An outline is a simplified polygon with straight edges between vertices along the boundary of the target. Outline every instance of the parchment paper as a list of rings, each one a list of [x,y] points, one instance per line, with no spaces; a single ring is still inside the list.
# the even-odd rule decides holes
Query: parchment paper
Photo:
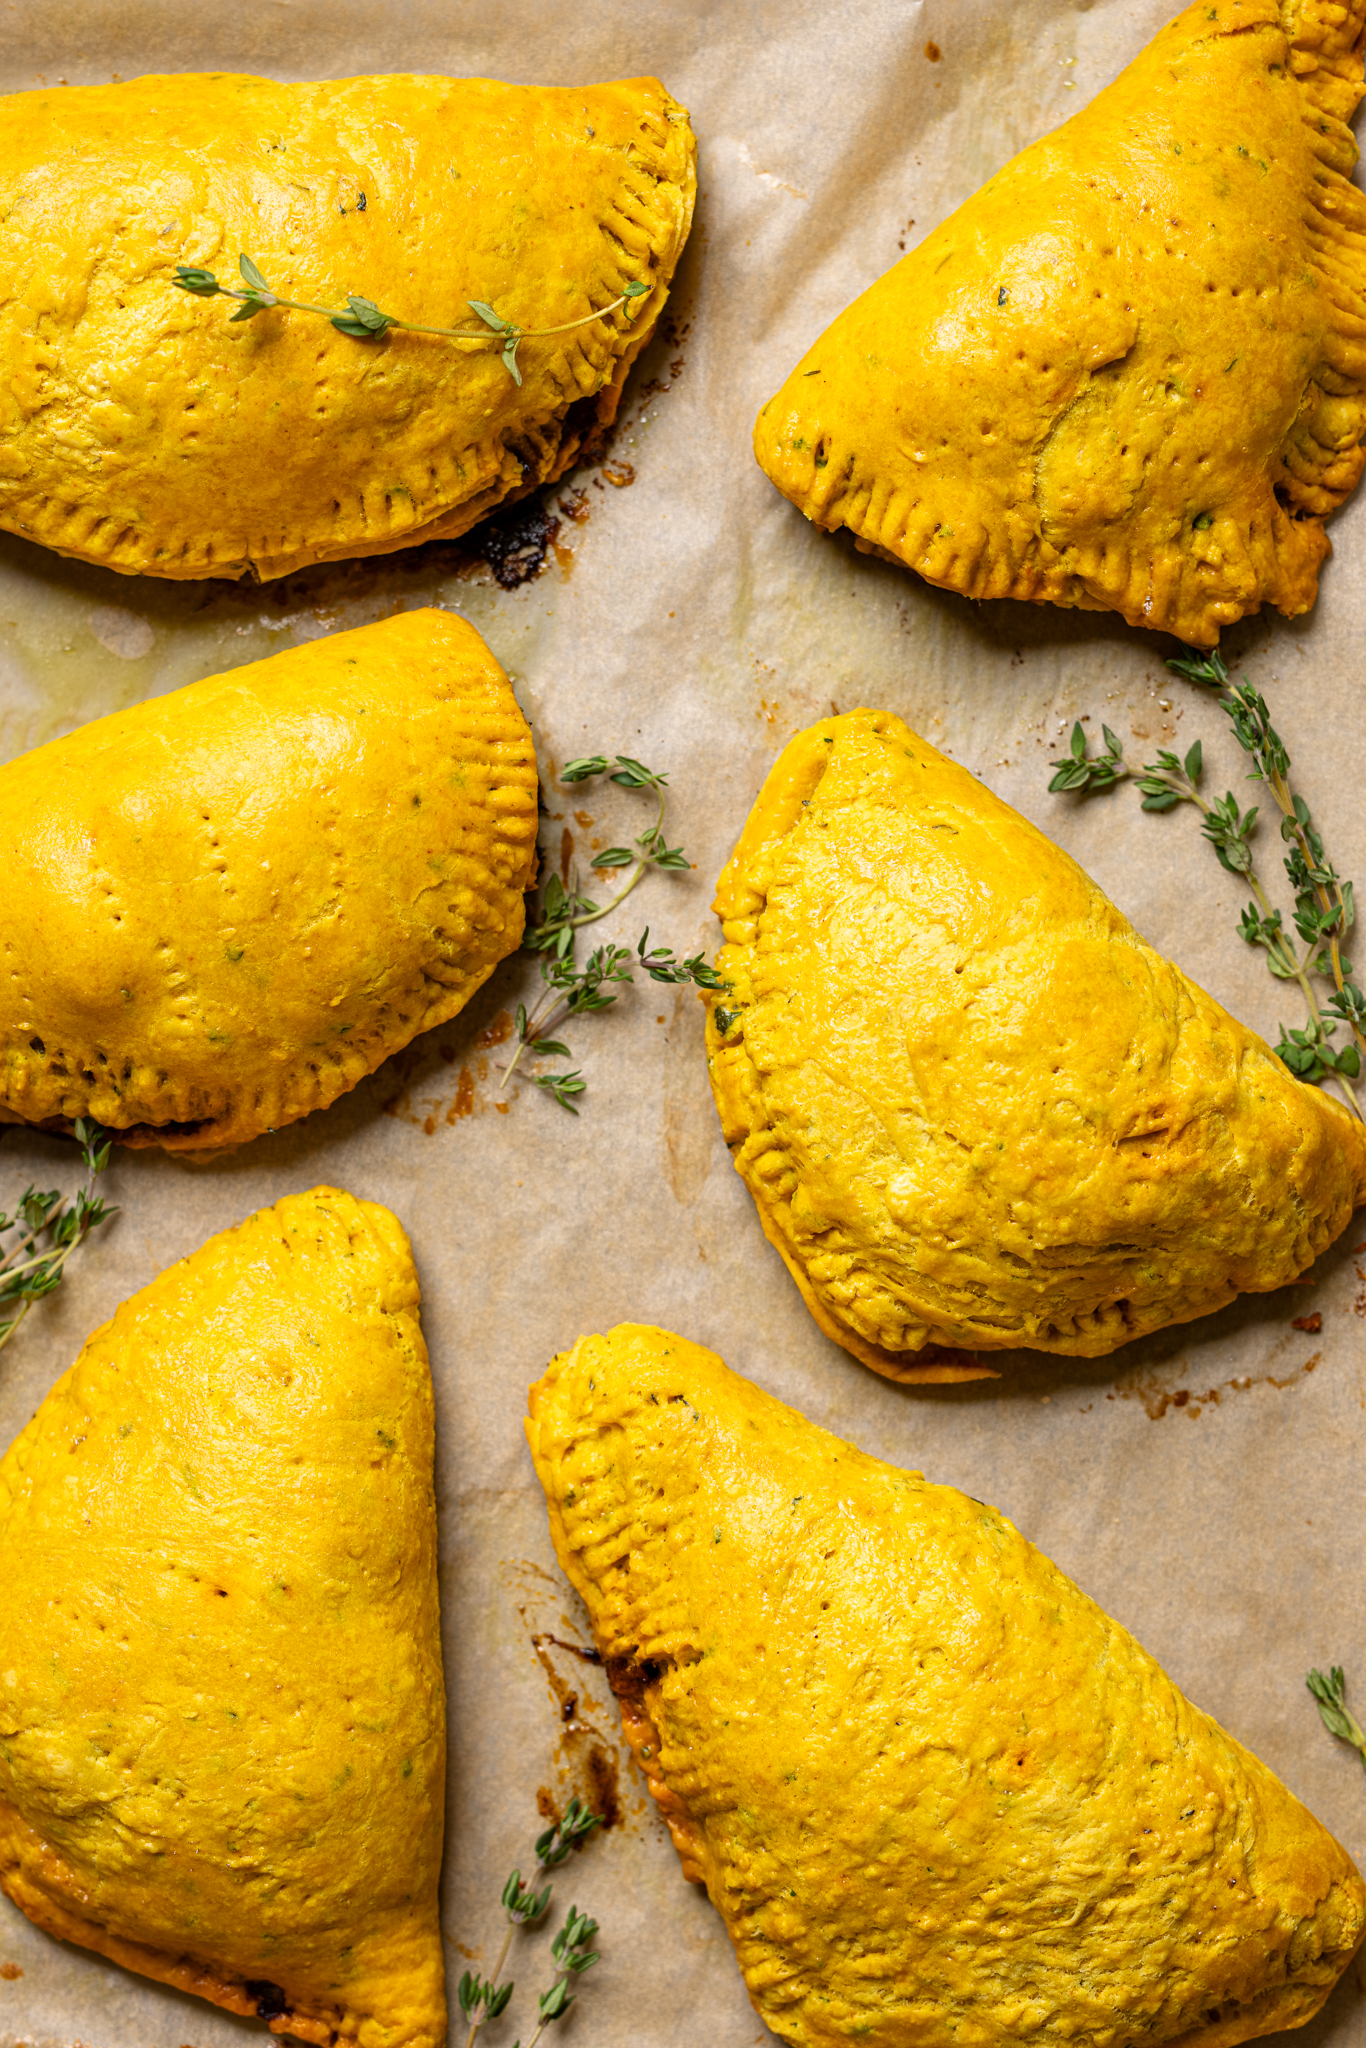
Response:
[[[652,72],[690,107],[701,144],[701,203],[668,326],[636,371],[610,467],[568,480],[586,494],[541,577],[507,594],[455,547],[312,572],[266,588],[124,580],[0,536],[0,758],[125,704],[321,633],[434,601],[468,616],[513,675],[548,768],[588,751],[633,753],[673,774],[670,826],[696,871],[652,878],[602,935],[712,946],[711,888],[776,748],[828,706],[889,705],[1071,849],[1152,940],[1265,1033],[1299,1014],[1234,931],[1242,894],[1200,843],[1193,814],[1143,818],[1132,790],[1089,805],[1047,795],[1048,763],[1080,713],[1118,729],[1131,759],[1202,736],[1218,788],[1245,786],[1220,713],[1161,667],[1165,645],[1110,616],[961,601],[812,530],[760,475],[748,447],[754,413],[829,319],[1021,146],[1076,111],[1168,17],[1172,0],[694,0],[581,0],[577,8],[507,0],[238,0],[217,9],[174,0],[12,0],[0,17],[0,81],[8,90],[173,69],[246,69],[294,79],[413,68],[563,84]],[[90,1331],[169,1262],[282,1192],[330,1181],[393,1206],[414,1238],[438,1400],[443,1603],[452,1752],[444,1913],[451,1981],[496,1950],[507,1871],[528,1866],[538,1802],[615,1787],[621,1821],[564,1869],[558,1896],[598,1915],[601,1952],[560,2048],[744,2048],[763,2040],[718,1919],[680,1871],[626,1756],[602,1674],[561,1644],[587,1645],[586,1621],[556,1570],[520,1423],[526,1385],[576,1333],[636,1317],[685,1331],[829,1428],[1002,1507],[1366,1860],[1366,1774],[1319,1726],[1302,1674],[1339,1660],[1366,1706],[1362,1485],[1366,1424],[1366,1214],[1303,1287],[1255,1299],[1089,1366],[1017,1354],[996,1383],[907,1391],[876,1378],[818,1333],[760,1228],[725,1152],[707,1087],[696,996],[647,986],[567,1033],[590,1084],[577,1121],[527,1084],[494,1109],[500,1049],[479,1037],[536,984],[532,961],[509,961],[461,1020],[428,1037],[324,1114],[212,1164],[139,1152],[108,1175],[123,1210],[0,1358],[0,1444],[21,1427]],[[1267,691],[1339,867],[1366,884],[1359,713],[1366,497],[1332,525],[1336,552],[1309,620],[1257,619],[1225,639]],[[1,2044],[216,2048],[265,2031],[47,1939],[0,1899]],[[549,787],[548,853],[619,839],[638,815],[630,798]],[[70,1148],[21,1132],[0,1145],[0,1196],[74,1179]],[[543,1935],[513,1949],[519,1994],[488,2048],[527,2038],[534,1991],[549,1983]],[[1366,2044],[1362,1988],[1352,1971],[1301,2043]]]

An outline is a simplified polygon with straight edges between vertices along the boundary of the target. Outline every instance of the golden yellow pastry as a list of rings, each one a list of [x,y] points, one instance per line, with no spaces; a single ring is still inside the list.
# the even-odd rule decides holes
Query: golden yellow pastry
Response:
[[[432,1394],[409,1244],[388,1210],[324,1187],[261,1211],[159,1276],[94,1334],[0,1465],[0,1887],[47,1932],[321,2048],[446,2048],[446,2013],[438,1899],[444,1808],[444,1701],[437,1591]]]
[[[1289,617],[1311,607],[1328,544],[1323,525],[1361,476],[1366,425],[1366,197],[1349,182],[1358,151],[1347,123],[1362,92],[1364,0],[1196,0],[1085,110],[1020,155],[837,318],[759,415],[754,449],[769,478],[812,519],[973,599],[1006,597],[1120,612],[1128,621],[1211,646],[1223,627],[1269,601]]]
[[[528,1434],[560,1562],[587,1605],[626,1729],[689,1877],[705,1885],[731,1936],[754,2006],[775,2035],[798,2048],[988,2048],[1181,2043],[1221,2048],[1307,2020],[1322,2004],[1362,1935],[1366,1890],[1350,1858],[1268,1769],[1182,1696],[1156,1663],[991,1507],[865,1455],[727,1370],[718,1357],[664,1330],[625,1324],[556,1358],[531,1394]]]
[[[520,941],[535,862],[537,779],[532,737],[505,676],[473,628],[448,613],[427,609],[317,641],[110,715],[0,768],[0,1104],[0,1123],[64,1124],[91,1115],[130,1142],[182,1149],[238,1143],[327,1105],[419,1033],[454,1016]]]
[[[0,527],[118,571],[182,578],[282,575],[307,563],[378,553],[463,532],[501,502],[565,472],[590,428],[614,418],[627,370],[656,324],[692,221],[695,149],[686,114],[654,78],[555,90],[432,76],[381,76],[300,85],[226,74],[187,74],[0,97],[0,362]],[[485,334],[472,342],[392,330],[381,340],[355,340],[315,314],[274,309],[234,324],[228,300],[190,298],[172,285],[177,265],[206,268],[234,288],[244,252],[279,296],[339,308],[355,293],[406,321]],[[636,282],[649,291],[599,320],[520,345],[518,386],[469,305],[478,300],[523,329],[562,327],[611,304]]]
[[[917,1364],[926,1344],[988,1351],[1018,1346],[1088,1357],[1294,1279],[1335,1238],[1366,1193],[1366,1133],[1335,1100],[1293,1078],[1269,1048],[1147,944],[1079,867],[1032,825],[888,713],[862,709],[801,732],[776,761],[719,884],[715,906],[726,936],[716,964],[726,990],[707,999],[709,1071],[727,1142],[760,1215],[822,1329],[864,1362],[894,1379],[970,1377],[984,1368]]]

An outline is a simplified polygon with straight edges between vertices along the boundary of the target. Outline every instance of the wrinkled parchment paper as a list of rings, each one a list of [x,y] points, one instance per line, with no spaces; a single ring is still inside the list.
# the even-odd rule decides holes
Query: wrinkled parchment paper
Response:
[[[687,846],[694,873],[652,877],[602,935],[712,946],[711,887],[772,756],[791,731],[834,705],[887,704],[1069,847],[1151,938],[1265,1033],[1299,1012],[1234,932],[1242,894],[1200,843],[1193,813],[1144,818],[1131,789],[1088,805],[1047,795],[1048,765],[1079,714],[1117,729],[1132,761],[1201,736],[1217,787],[1245,785],[1220,713],[1162,667],[1164,645],[1110,617],[959,600],[812,530],[760,475],[748,448],[753,414],[831,317],[1023,145],[1083,105],[1168,17],[1170,0],[579,0],[238,0],[218,9],[176,0],[12,0],[0,15],[0,81],[8,90],[174,69],[240,68],[292,79],[409,69],[564,84],[653,72],[690,108],[700,140],[701,200],[668,325],[637,369],[609,467],[568,480],[585,494],[539,578],[507,593],[455,546],[314,571],[265,588],[123,579],[0,535],[0,758],[138,699],[311,637],[433,601],[469,617],[513,675],[548,769],[584,752],[629,752],[673,775],[669,836]],[[536,985],[533,962],[508,962],[469,1010],[318,1117],[211,1164],[145,1152],[118,1160],[108,1180],[123,1210],[0,1358],[0,1444],[21,1428],[88,1332],[168,1263],[282,1192],[330,1181],[394,1207],[415,1242],[437,1393],[445,1649],[451,1733],[445,1916],[451,1982],[497,1950],[503,1879],[528,1861],[538,1807],[580,1791],[615,1802],[620,1821],[563,1870],[558,1895],[599,1917],[601,1956],[558,2048],[744,2048],[763,2041],[719,1921],[679,1868],[625,1753],[602,1674],[577,1656],[587,1625],[555,1566],[520,1422],[526,1385],[575,1334],[628,1318],[659,1321],[700,1340],[826,1427],[1002,1507],[1366,1860],[1366,1774],[1319,1726],[1302,1674],[1340,1660],[1365,1707],[1366,1212],[1305,1286],[1249,1301],[1091,1365],[1015,1355],[997,1383],[899,1390],[821,1337],[760,1229],[722,1143],[706,1080],[695,994],[647,985],[566,1033],[589,1082],[578,1120],[524,1083],[495,1111],[500,1048],[480,1037]],[[1366,884],[1359,690],[1366,581],[1366,496],[1332,526],[1336,551],[1310,619],[1247,621],[1225,644],[1266,690],[1339,867]],[[44,1937],[0,1899],[0,1996],[0,2047],[216,2048],[265,2032]],[[643,829],[640,797],[548,785],[550,858]],[[0,1145],[0,1204],[27,1181],[73,1182],[70,1148],[14,1133]],[[544,1934],[513,1947],[518,1996],[488,2048],[529,2038],[534,1991],[549,1983]],[[1366,2044],[1361,1985],[1352,1971],[1301,2043]]]

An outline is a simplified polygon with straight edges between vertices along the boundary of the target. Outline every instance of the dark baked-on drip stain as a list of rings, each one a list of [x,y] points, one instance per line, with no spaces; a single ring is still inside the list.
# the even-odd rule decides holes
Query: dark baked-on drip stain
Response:
[[[429,1136],[437,1132],[440,1121],[448,1127],[477,1113],[476,1086],[488,1079],[488,1059],[482,1053],[476,1054],[473,1070],[468,1064],[460,1064],[452,1098],[446,1103],[441,1068],[453,1066],[460,1056],[456,1045],[443,1040],[434,1047],[423,1037],[390,1056],[376,1072],[383,1082],[400,1084],[378,1100],[381,1113],[422,1129]],[[498,1036],[498,1019],[475,1038],[476,1046],[500,1044],[513,1030],[512,1020],[500,1011],[507,1030]],[[506,1110],[507,1104],[499,1102],[494,1107]]]
[[[463,543],[471,555],[486,562],[499,586],[510,591],[539,575],[560,530],[560,520],[548,513],[538,494],[505,506],[470,531]]]
[[[282,1988],[265,1980],[250,1980],[245,1982],[244,1988],[248,1996],[256,2002],[257,2013],[262,2019],[273,2020],[285,2014],[289,2009],[289,2002]]]
[[[626,1825],[628,1815],[619,1779],[621,1759],[615,1742],[616,1718],[610,1705],[596,1697],[596,1689],[561,1670],[553,1652],[564,1651],[582,1666],[605,1668],[605,1660],[591,1641],[559,1635],[553,1628],[536,1627],[531,1607],[553,1594],[558,1607],[564,1591],[541,1567],[520,1559],[515,1567],[527,1577],[516,1609],[527,1630],[530,1647],[544,1674],[557,1714],[556,1767],[563,1782],[558,1790],[543,1782],[537,1793],[538,1811],[547,1824],[557,1824],[563,1817],[571,1790],[599,1820],[604,1831]],[[562,1612],[557,1618],[560,1626],[573,1626]],[[604,1715],[611,1727],[604,1729],[597,1722]]]
[[[552,1643],[574,1655],[583,1662],[597,1666],[601,1666],[603,1662],[600,1652],[594,1647],[586,1647],[560,1639],[552,1634],[538,1639]]]
[[[561,1721],[573,1725],[578,1719],[579,1693],[567,1684],[546,1652],[544,1645],[557,1639],[546,1635],[532,1634],[532,1646],[558,1705]]]
[[[602,1746],[594,1743],[584,1761],[587,1784],[586,1802],[590,1810],[599,1816],[602,1831],[606,1832],[621,1824],[624,1818],[620,1797],[617,1757]],[[554,1827],[563,1819],[563,1803],[550,1788],[541,1785],[537,1793],[537,1806],[539,1815]],[[585,1847],[586,1837],[574,1842],[575,1853]]]
[[[476,1034],[474,1044],[477,1049],[485,1050],[500,1046],[507,1042],[513,1034],[514,1026],[513,1019],[506,1010],[499,1010],[485,1027]],[[443,1045],[440,1049],[443,1060],[453,1061],[455,1056],[454,1049]]]
[[[609,1831],[622,1822],[617,1758],[596,1743],[589,1751],[585,1766],[591,1789],[591,1809],[601,1817],[602,1831]]]

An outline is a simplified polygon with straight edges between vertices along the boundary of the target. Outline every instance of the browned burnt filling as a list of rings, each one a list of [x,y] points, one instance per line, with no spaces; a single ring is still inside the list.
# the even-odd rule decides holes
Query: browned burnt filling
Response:
[[[245,1992],[255,2003],[258,2016],[269,2021],[285,2015],[289,2008],[287,1996],[281,1987],[264,1980],[245,1980],[244,1985]]]
[[[591,1810],[598,1814],[603,1832],[608,1831],[619,1825],[623,1817],[620,1800],[617,1760],[601,1746],[594,1744],[589,1751],[585,1765],[591,1789]]]
[[[646,1689],[659,1683],[667,1669],[662,1661],[647,1659],[610,1658],[605,1660],[604,1668],[613,1692],[617,1698],[644,1712]]]
[[[560,531],[560,520],[549,513],[538,494],[506,504],[470,531],[464,542],[469,552],[487,563],[498,585],[509,591],[538,576]]]

